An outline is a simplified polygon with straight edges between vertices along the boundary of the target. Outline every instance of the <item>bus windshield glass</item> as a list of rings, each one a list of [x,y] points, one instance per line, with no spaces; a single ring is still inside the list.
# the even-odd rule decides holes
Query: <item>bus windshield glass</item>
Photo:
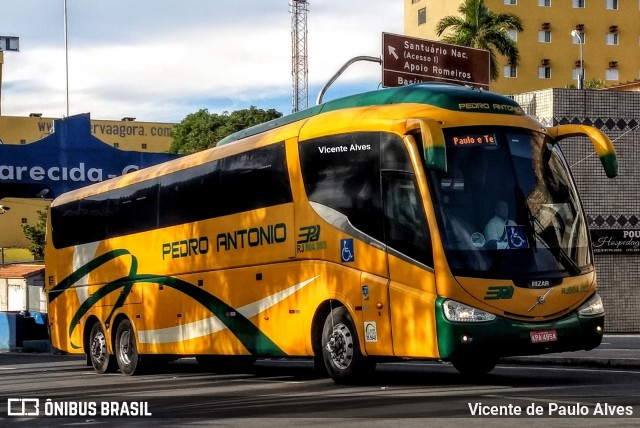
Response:
[[[556,143],[543,134],[519,128],[495,127],[464,127],[444,129],[447,154],[447,172],[430,171],[430,183],[445,252],[454,275],[497,278],[553,277],[573,275],[591,269],[588,232],[577,192],[564,157]]]

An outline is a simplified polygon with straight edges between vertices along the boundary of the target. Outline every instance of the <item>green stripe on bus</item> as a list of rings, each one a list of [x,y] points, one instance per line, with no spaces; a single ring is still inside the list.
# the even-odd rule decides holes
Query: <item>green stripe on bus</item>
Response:
[[[368,92],[333,100],[320,105],[257,125],[230,135],[218,142],[216,146],[221,146],[247,137],[255,135],[323,113],[350,108],[408,103],[430,105],[441,108],[455,111],[474,112],[513,115],[524,115],[522,108],[512,99],[502,95],[458,85],[438,83],[420,83],[411,85]]]
[[[137,274],[137,258],[132,255],[132,263],[129,275],[101,286],[83,302],[73,316],[69,326],[69,337],[79,324],[83,316],[102,299],[111,293],[121,288],[123,289],[108,317],[109,321],[116,309],[123,306],[135,283],[146,283],[161,284],[174,289],[188,296],[206,308],[222,322],[252,355],[286,356],[285,352],[281,349],[253,323],[234,308],[202,289],[190,283],[173,277],[148,274]],[[123,255],[131,255],[127,250],[115,250],[104,254],[89,262],[73,273],[51,290],[56,290],[56,295],[49,299],[52,301],[93,270],[113,259]],[[79,345],[71,343],[72,348],[81,349]]]
[[[119,249],[108,252],[92,260],[72,273],[67,277],[62,280],[49,291],[49,303],[53,302],[59,295],[92,271],[104,264],[114,259],[123,255],[130,255],[130,251],[123,249]],[[132,266],[130,270],[130,274],[137,269],[137,261],[134,256],[132,263]]]

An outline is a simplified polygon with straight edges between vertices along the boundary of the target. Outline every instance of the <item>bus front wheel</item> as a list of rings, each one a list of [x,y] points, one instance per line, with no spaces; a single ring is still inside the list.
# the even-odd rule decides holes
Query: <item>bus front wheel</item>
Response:
[[[115,372],[117,366],[113,355],[109,355],[107,348],[107,342],[105,334],[101,324],[96,321],[91,328],[89,340],[89,350],[88,350],[91,363],[96,372],[101,374],[111,372]]]
[[[118,366],[121,372],[126,375],[133,375],[139,373],[141,370],[141,366],[140,355],[137,350],[135,335],[131,322],[127,319],[124,319],[118,326],[116,334],[115,349],[115,353]]]
[[[336,383],[348,383],[360,380],[366,375],[372,373],[375,369],[375,363],[363,355],[360,349],[358,337],[352,317],[345,307],[338,307],[328,315],[324,325],[322,336],[322,352],[325,366],[329,375]]]
[[[498,356],[487,355],[482,357],[478,356],[469,356],[453,358],[451,361],[452,365],[462,374],[466,376],[479,376],[486,375],[494,369],[498,361]]]

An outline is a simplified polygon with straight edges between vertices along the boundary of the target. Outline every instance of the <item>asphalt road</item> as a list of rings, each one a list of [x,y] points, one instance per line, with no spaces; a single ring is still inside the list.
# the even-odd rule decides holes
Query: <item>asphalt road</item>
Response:
[[[536,427],[573,426],[577,427],[640,426],[640,371],[636,368],[604,367],[594,368],[578,365],[520,364],[512,361],[498,366],[491,375],[480,379],[465,379],[448,364],[428,362],[408,362],[380,364],[374,376],[361,385],[341,386],[315,375],[309,360],[259,360],[251,369],[230,373],[216,373],[201,366],[193,359],[181,359],[152,374],[130,377],[119,374],[99,375],[85,365],[82,357],[61,355],[0,353],[0,426],[22,427],[51,426],[217,426],[266,427],[335,426],[360,427],[435,426],[442,428],[472,424],[483,427],[510,427],[523,423]],[[9,416],[8,412],[20,414],[22,402],[17,400],[39,399],[39,416]],[[603,344],[601,351],[620,355],[622,347],[618,342],[613,348]],[[103,408],[110,414],[121,414],[122,418],[102,417]],[[34,411],[34,402],[24,401],[26,411]],[[52,416],[56,414],[67,416],[75,411],[75,417]]]

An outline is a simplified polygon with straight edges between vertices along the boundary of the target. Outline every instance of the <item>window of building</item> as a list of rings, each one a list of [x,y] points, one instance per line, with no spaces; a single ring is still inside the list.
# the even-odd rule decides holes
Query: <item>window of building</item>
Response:
[[[551,41],[551,31],[549,30],[543,30],[538,32],[538,41],[541,43],[550,43]]]
[[[147,145],[146,143],[142,143],[141,146],[142,149],[147,149]]]
[[[618,45],[619,43],[619,34],[617,33],[608,33],[606,36],[606,44],[609,45]]]
[[[28,223],[27,218],[23,218],[25,217],[21,218],[21,224],[26,224]]]
[[[576,67],[572,69],[572,79],[574,80],[578,80],[580,76],[581,71],[582,71],[580,67]]]
[[[517,0],[504,0],[504,4],[507,5],[517,5]]]
[[[422,8],[418,10],[418,25],[421,25],[426,24],[427,18],[426,8]]]
[[[587,0],[573,0],[573,8],[584,8],[585,6],[585,1]]]
[[[24,145],[26,144],[26,140],[25,139],[21,139],[20,141],[20,145]]]
[[[508,32],[509,36],[513,41],[517,41],[518,35],[518,34],[517,30],[513,29],[509,29]]]
[[[578,36],[573,36],[572,34],[572,43],[575,44],[580,44],[581,42],[584,44],[586,44],[586,37],[584,32],[580,32],[579,34],[579,38]]]
[[[538,0],[538,5],[544,7],[550,7],[551,5],[551,0]]]
[[[605,76],[605,80],[611,81],[615,81],[619,80],[619,76],[618,69],[616,68],[608,68],[606,71]]]
[[[551,67],[549,66],[542,66],[538,68],[538,77],[541,79],[550,79],[551,77]]]
[[[115,143],[113,144],[114,148],[119,148],[119,143]]]
[[[606,0],[606,9],[613,10],[617,10],[618,8],[618,0]]]
[[[508,65],[504,66],[504,77],[507,78],[516,78],[517,76],[517,67],[511,65]]]

